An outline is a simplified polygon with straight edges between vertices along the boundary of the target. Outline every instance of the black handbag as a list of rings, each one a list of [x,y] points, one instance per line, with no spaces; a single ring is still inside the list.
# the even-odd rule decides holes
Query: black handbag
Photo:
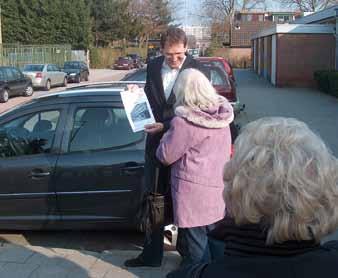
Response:
[[[141,230],[147,232],[158,229],[164,226],[172,223],[172,203],[171,196],[170,192],[166,194],[158,193],[158,186],[159,182],[164,182],[159,179],[159,168],[155,168],[155,180],[154,191],[147,194],[143,199],[142,204],[139,215],[139,221],[141,228]]]

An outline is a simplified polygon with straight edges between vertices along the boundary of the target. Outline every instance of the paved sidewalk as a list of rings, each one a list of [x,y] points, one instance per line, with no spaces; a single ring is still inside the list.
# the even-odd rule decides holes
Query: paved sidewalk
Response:
[[[178,266],[181,257],[175,252],[166,252],[161,268],[150,268],[146,267],[140,268],[132,268],[126,269],[123,265],[124,260],[136,256],[140,251],[123,251],[119,250],[105,251],[100,253],[82,250],[67,249],[59,248],[49,248],[34,246],[20,246],[6,243],[0,247],[0,278],[47,278],[51,277],[60,278],[111,278],[131,278],[135,277],[146,278],[159,278],[164,277],[170,271],[174,269]]]

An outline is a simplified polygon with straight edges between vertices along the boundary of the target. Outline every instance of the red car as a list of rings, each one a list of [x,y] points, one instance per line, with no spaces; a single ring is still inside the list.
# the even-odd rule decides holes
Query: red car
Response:
[[[200,57],[196,59],[202,64],[206,63],[215,65],[220,67],[225,70],[225,71],[234,82],[235,80],[235,79],[232,67],[228,61],[225,58],[221,57]]]
[[[218,93],[223,96],[227,98],[232,105],[235,113],[241,111],[242,107],[240,104],[239,99],[237,95],[236,85],[233,73],[231,66],[227,63],[225,59],[218,57],[200,57],[196,59],[205,67],[203,68],[209,69],[210,74],[211,74],[210,78],[211,82]],[[223,62],[221,63],[222,60],[228,65],[227,70],[223,66]],[[230,73],[229,75],[228,70]]]
[[[119,57],[115,62],[113,66],[114,69],[123,70],[129,70],[134,68],[134,64],[133,60],[129,57]]]

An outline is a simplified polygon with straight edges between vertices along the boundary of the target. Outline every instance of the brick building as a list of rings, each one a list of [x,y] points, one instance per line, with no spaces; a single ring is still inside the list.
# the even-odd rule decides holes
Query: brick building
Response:
[[[273,27],[277,24],[282,24],[291,22],[302,15],[298,12],[293,12],[261,11],[237,11],[235,14],[230,37],[230,47],[236,47],[251,48],[251,39],[253,35],[269,27]]]
[[[338,62],[337,57],[338,53],[337,46],[337,24],[338,4],[327,9],[296,20],[291,24],[277,25],[261,31],[253,36],[251,43],[253,65],[253,69],[260,75],[265,77],[273,84],[277,86],[298,86],[311,87],[315,86],[313,75],[316,70],[329,70],[337,68]]]
[[[216,42],[221,43],[228,47],[219,49],[215,54],[216,55],[224,57],[232,63],[236,67],[248,67],[252,64],[251,55],[251,39],[253,35],[269,27],[273,27],[278,23],[280,24],[289,22],[300,16],[300,12],[288,12],[266,11],[236,11],[233,20],[230,22],[226,22],[222,24],[214,24],[211,31]]]

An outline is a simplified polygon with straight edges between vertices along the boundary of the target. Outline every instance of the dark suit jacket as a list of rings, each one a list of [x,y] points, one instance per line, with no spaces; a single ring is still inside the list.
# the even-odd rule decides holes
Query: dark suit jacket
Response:
[[[172,91],[167,101],[166,101],[163,85],[161,73],[162,65],[164,60],[164,56],[161,56],[150,61],[147,67],[147,77],[145,87],[145,92],[149,101],[156,121],[164,124],[164,131],[158,134],[152,135],[148,134],[146,142],[146,154],[152,157],[155,157],[155,153],[161,139],[165,131],[169,129],[171,119],[174,117],[174,111],[173,106],[176,100],[174,93]],[[192,58],[192,56],[187,55],[185,60],[182,66],[180,71],[189,68],[195,68],[204,71],[200,63]]]

